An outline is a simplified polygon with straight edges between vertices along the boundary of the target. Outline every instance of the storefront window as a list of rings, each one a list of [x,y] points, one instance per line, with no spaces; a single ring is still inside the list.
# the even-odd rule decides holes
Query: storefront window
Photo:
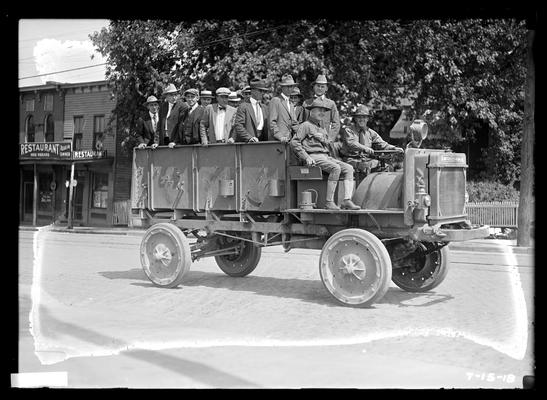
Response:
[[[93,208],[107,208],[108,196],[108,173],[93,173]]]
[[[53,192],[51,189],[51,183],[53,179],[53,175],[50,173],[40,173],[38,177],[38,211],[52,212],[53,208],[52,206],[53,202]]]

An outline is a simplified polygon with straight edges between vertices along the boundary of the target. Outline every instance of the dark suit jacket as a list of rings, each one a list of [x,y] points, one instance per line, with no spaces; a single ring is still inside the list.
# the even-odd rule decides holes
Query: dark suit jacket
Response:
[[[290,111],[287,107],[285,100],[280,95],[273,98],[270,102],[268,107],[269,115],[269,131],[268,140],[281,140],[281,138],[286,137],[289,139],[297,132],[298,124],[294,112],[294,108],[292,105]]]
[[[198,105],[194,110],[189,113],[183,124],[183,129],[178,131],[183,133],[181,135],[177,135],[175,142],[177,144],[198,144],[201,142],[200,137],[200,122],[204,114],[205,107]]]
[[[200,122],[200,131],[201,143],[217,143],[215,130],[217,113],[218,113],[218,103],[214,103],[206,106]],[[232,136],[233,123],[236,110],[237,109],[227,104],[224,125],[224,139],[226,140]]]
[[[148,146],[154,143],[154,132],[152,126],[152,121],[149,112],[147,112],[137,119],[136,134],[136,138],[139,143],[144,143]],[[166,145],[166,144],[161,133],[161,126],[162,120],[159,118],[156,131],[157,131],[159,138],[159,145]]]
[[[234,130],[234,138],[235,142],[248,142],[253,137],[257,137],[261,141],[267,141],[269,129],[268,128],[268,107],[261,103],[260,104],[264,120],[262,133],[259,135],[256,127],[257,123],[252,103],[250,102],[242,102],[239,106],[235,117]]]
[[[334,141],[341,128],[340,116],[334,101],[325,97],[325,102],[329,104],[331,108],[329,111],[325,112],[325,116],[321,123],[321,127],[327,130],[327,132],[331,141]],[[304,122],[308,119],[310,111],[304,107],[311,104],[315,98],[311,98],[306,100],[303,104],[304,110]]]
[[[162,130],[165,136],[169,137],[170,141],[176,141],[177,137],[182,137],[183,126],[184,122],[188,115],[189,108],[187,103],[180,100],[177,100],[173,106],[166,123],[166,117],[168,112],[169,106],[167,101],[163,102],[160,107],[159,111],[162,122]]]

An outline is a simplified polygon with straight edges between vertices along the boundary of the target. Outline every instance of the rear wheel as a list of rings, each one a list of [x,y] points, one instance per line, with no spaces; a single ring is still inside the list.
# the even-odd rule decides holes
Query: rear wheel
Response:
[[[187,239],[181,230],[172,224],[168,223],[158,223],[149,228],[145,233],[141,242],[140,251],[141,264],[146,275],[156,286],[172,288],[178,286],[182,281],[185,274],[190,268],[192,262],[191,258],[190,247]]]
[[[227,237],[222,237],[220,240],[223,247],[237,246],[237,253],[228,255],[215,256],[215,260],[220,269],[229,276],[236,277],[242,277],[251,273],[257,266],[261,257],[261,248],[252,243],[245,240]]]
[[[394,269],[392,275],[393,282],[400,288],[410,292],[425,292],[431,290],[441,284],[446,277],[448,272],[449,260],[449,250],[447,246],[441,248],[437,250],[431,251],[432,244],[422,243],[420,247],[403,261],[407,261],[408,266]]]
[[[331,295],[339,302],[345,305],[364,307],[368,306],[382,298],[389,287],[392,269],[390,256],[384,244],[375,236],[369,232],[359,229],[346,229],[336,233],[330,237],[324,245],[321,254],[319,264],[320,275],[324,285]]]

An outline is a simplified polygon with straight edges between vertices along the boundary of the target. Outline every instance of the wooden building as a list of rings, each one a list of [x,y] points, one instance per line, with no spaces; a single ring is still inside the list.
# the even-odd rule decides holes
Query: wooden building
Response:
[[[115,102],[106,81],[69,84],[48,81],[45,85],[20,88],[20,154],[20,220],[22,224],[43,225],[53,223],[86,226],[111,226],[127,220],[119,214],[126,209],[118,204],[127,202],[130,194],[130,164],[125,156],[117,163],[120,146],[115,121],[111,120]],[[115,185],[115,181],[127,183]],[[120,172],[115,168],[120,164]],[[73,184],[70,188],[71,176]]]

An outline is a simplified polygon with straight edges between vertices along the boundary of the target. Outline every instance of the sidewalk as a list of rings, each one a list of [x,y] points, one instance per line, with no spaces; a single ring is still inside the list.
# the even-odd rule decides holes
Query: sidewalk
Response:
[[[516,244],[516,239],[480,239],[478,240],[471,240],[463,242],[450,242],[449,248],[456,251],[489,252],[502,252],[508,249],[517,254],[534,254],[534,246],[526,247],[518,247]],[[146,230],[137,228],[119,227],[74,227],[70,230],[65,226],[58,226],[52,225],[40,227],[24,225],[19,225],[19,231],[36,231],[39,229],[47,229],[48,231],[70,233],[93,234],[106,234],[142,236]]]

